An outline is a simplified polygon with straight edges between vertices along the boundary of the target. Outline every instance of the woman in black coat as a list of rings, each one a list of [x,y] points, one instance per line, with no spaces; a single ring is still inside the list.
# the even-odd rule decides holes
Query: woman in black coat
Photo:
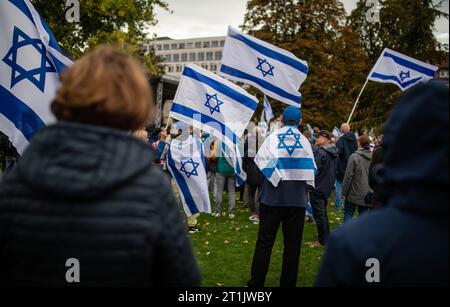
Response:
[[[100,47],[80,59],[63,75],[62,84],[51,107],[59,122],[43,129],[36,135],[17,166],[4,179],[0,187],[0,285],[41,285],[62,286],[77,282],[82,286],[198,286],[200,282],[199,270],[175,199],[166,176],[152,162],[151,147],[144,142],[132,136],[131,132],[146,125],[154,112],[153,100],[147,79],[139,65],[130,57],[110,47]]]

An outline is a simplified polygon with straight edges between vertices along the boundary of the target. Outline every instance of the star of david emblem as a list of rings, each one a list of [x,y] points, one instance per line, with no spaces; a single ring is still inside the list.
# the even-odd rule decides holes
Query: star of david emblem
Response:
[[[191,178],[193,176],[198,176],[198,173],[197,168],[199,167],[200,163],[197,163],[192,160],[194,159],[190,159],[180,163],[183,165],[181,166],[180,171],[184,173],[188,178]]]
[[[45,48],[40,39],[33,39],[18,28],[14,27],[12,46],[2,61],[12,68],[11,80],[11,88],[13,88],[16,84],[25,79],[29,80],[32,83],[43,93],[45,89],[45,81],[47,73],[56,72],[56,71],[47,57]],[[39,66],[29,69],[18,64],[18,58],[22,59],[24,50],[24,48],[31,46],[40,58]],[[29,56],[28,52],[26,56]]]
[[[215,113],[215,112],[220,113],[220,106],[224,104],[224,102],[219,99],[217,94],[212,95],[206,94],[207,102],[206,100],[205,106],[209,108],[211,115]]]
[[[296,133],[290,128],[284,133],[282,133],[277,135],[279,140],[278,149],[284,149],[287,151],[289,155],[292,155],[296,149],[301,149],[303,148],[300,142],[301,138],[301,134],[297,133]]]
[[[401,71],[400,75],[399,75],[402,82],[407,79],[410,78],[410,71],[404,72],[405,71]]]
[[[274,76],[273,70],[276,68],[272,65],[265,59],[258,58],[259,65],[256,68],[262,72],[263,76],[264,77],[268,76],[266,75]]]

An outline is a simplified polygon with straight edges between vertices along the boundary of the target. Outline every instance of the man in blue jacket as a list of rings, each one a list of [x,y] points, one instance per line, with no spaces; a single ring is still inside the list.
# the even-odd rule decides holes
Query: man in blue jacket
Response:
[[[280,287],[296,287],[303,230],[307,200],[307,180],[281,180],[276,187],[265,177],[262,187],[260,199],[260,224],[257,243],[255,249],[251,273],[252,277],[248,283],[248,287],[263,287],[268,270],[273,246],[280,226],[282,224],[284,243],[283,263],[280,283]],[[288,164],[299,159],[310,159],[314,164],[314,158],[308,140],[300,132],[298,128],[301,123],[301,112],[299,108],[292,106],[285,108],[282,118],[283,127],[289,127],[289,137],[283,138],[282,134],[275,133],[280,140],[278,148],[291,146],[290,158],[284,158],[282,162]],[[304,147],[308,147],[310,157],[305,157]],[[272,135],[263,145],[270,144]],[[262,150],[260,148],[257,159]],[[304,157],[299,157],[301,152]],[[277,150],[275,145],[273,151]]]
[[[338,152],[335,145],[332,142],[332,136],[330,132],[323,130],[318,133],[315,143],[316,146],[314,152],[315,161],[317,166],[317,173],[315,179],[315,187],[310,194],[310,199],[313,210],[313,215],[316,222],[318,234],[318,240],[321,245],[325,245],[330,231],[329,226],[329,222],[327,212],[327,200],[331,193],[336,179],[336,172],[338,161]]]
[[[449,210],[448,197],[449,175],[449,86],[431,83],[414,86],[405,93],[395,107],[385,128],[383,141],[384,157],[383,186],[387,195],[386,208],[365,216],[341,227],[330,235],[328,247],[317,282],[317,286],[390,286],[448,286],[449,270]]]

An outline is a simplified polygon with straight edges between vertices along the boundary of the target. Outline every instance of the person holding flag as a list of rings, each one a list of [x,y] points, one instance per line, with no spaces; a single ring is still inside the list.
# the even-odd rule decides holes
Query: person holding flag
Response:
[[[266,139],[255,159],[255,163],[265,176],[260,197],[260,225],[253,260],[251,272],[251,279],[248,283],[248,287],[263,287],[268,270],[272,250],[280,224],[282,224],[284,243],[283,266],[280,281],[281,287],[296,287],[306,206],[308,201],[308,185],[314,186],[316,169],[317,170],[311,145],[298,129],[302,120],[301,110],[294,106],[289,106],[284,111],[281,119],[283,124],[282,128],[276,131]]]
[[[191,234],[199,232],[197,218],[200,212],[211,213],[207,181],[205,151],[202,142],[191,134],[191,130],[188,124],[180,121],[172,124],[169,137],[165,132],[161,133],[159,143],[156,152],[156,160],[165,160],[163,169],[169,171],[171,175],[171,184],[179,204],[184,210],[189,231]]]

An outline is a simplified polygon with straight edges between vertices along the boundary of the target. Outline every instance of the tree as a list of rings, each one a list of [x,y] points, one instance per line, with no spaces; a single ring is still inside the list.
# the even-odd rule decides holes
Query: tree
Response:
[[[146,40],[145,28],[149,25],[155,25],[157,21],[155,14],[155,8],[160,7],[168,9],[168,4],[161,0],[80,0],[80,22],[66,22],[66,13],[69,8],[64,1],[32,0],[33,4],[47,23],[64,51],[75,59],[96,45],[104,43],[116,44],[139,57],[145,64],[150,74],[159,75],[162,71],[153,53],[145,55],[139,45]]]
[[[355,32],[345,24],[346,17],[342,2],[335,0],[250,0],[247,5],[247,9],[243,29],[250,34],[279,47],[290,51],[300,58],[308,62],[310,70],[308,77],[302,86],[301,90],[304,102],[303,106],[304,122],[330,129],[346,120],[359,89],[363,82],[368,68],[368,60]],[[278,102],[273,102],[274,111],[279,114],[284,105]]]
[[[380,23],[372,23],[365,17],[368,10],[365,0],[359,0],[357,7],[351,14],[348,21],[349,26],[358,34],[360,42],[368,56],[371,66],[373,66],[381,54],[383,49],[387,47],[407,55],[432,64],[438,64],[448,57],[448,47],[439,43],[433,33],[436,20],[441,17],[448,18],[448,15],[440,10],[444,1],[422,0],[390,0],[380,1],[382,5],[380,12]],[[395,85],[370,82],[362,97],[361,102],[355,115],[355,123],[358,128],[380,126],[384,124],[393,105],[402,93]]]

